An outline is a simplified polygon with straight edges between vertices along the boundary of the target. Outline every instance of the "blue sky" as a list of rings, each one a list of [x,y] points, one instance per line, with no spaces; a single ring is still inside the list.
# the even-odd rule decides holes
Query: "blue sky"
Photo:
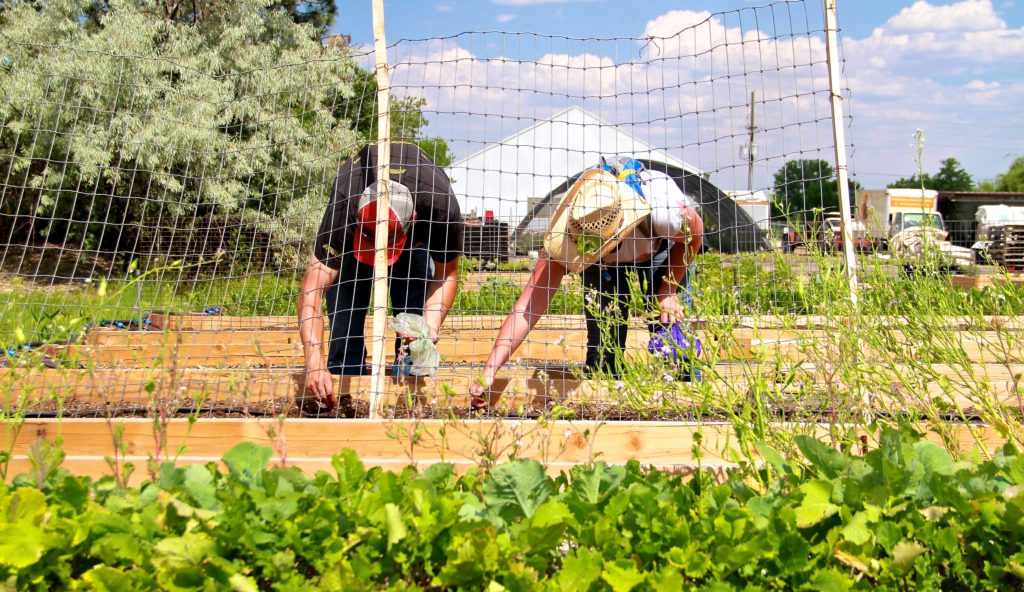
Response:
[[[990,178],[1005,170],[1014,157],[1024,155],[1024,18],[1024,0],[840,0],[840,19],[846,64],[845,80],[851,90],[852,170],[863,184],[872,188],[916,171],[910,141],[917,127],[925,131],[924,171],[935,172],[942,157],[957,157],[976,178]],[[721,30],[724,39],[740,38],[755,28],[779,39],[786,26],[764,22],[766,14],[788,14],[789,6],[796,7],[799,21],[802,5],[781,5],[769,13],[751,10],[769,1],[727,0],[712,3],[683,0],[612,1],[608,0],[398,0],[385,2],[388,41],[446,37],[469,31],[526,32],[551,36],[643,38],[647,34],[669,35],[714,13],[708,34]],[[518,121],[505,122],[509,113],[525,121],[548,116],[557,106],[545,104],[526,113],[522,98],[499,97],[493,90],[509,81],[508,74],[477,80],[488,59],[500,54],[525,63],[537,60],[543,54],[560,54],[570,63],[588,63],[594,73],[613,66],[620,90],[623,70],[643,51],[638,43],[558,42],[557,38],[505,35],[480,35],[433,43],[434,51],[410,49],[405,57],[444,55],[453,64],[478,63],[470,79],[457,66],[432,81],[421,72],[418,84],[444,86],[451,75],[459,78],[464,85],[488,87],[481,95],[500,106],[484,108],[482,100],[445,98],[410,82],[409,93],[428,98],[428,115],[434,109],[431,132],[459,140],[494,141],[493,135],[474,136],[473,128],[500,134],[515,131]],[[646,108],[645,124],[679,110],[680,130],[686,140],[676,143],[686,159],[725,178],[722,186],[745,184],[746,176],[729,159],[735,152],[735,136],[744,113],[740,101],[723,102],[719,90],[714,103],[695,96],[693,111],[672,104]],[[827,144],[817,127],[812,139],[766,135],[756,174],[758,187],[769,187],[772,172],[787,158],[807,153],[809,143]],[[340,0],[335,32],[351,34],[355,43],[372,44],[370,0]],[[584,80],[575,90],[568,81],[562,92],[617,124],[632,124],[622,111],[637,112],[637,104],[624,105],[619,95],[612,106],[596,104],[590,98],[605,92]],[[481,115],[461,128],[453,106],[467,104],[500,118],[500,127]],[[792,85],[810,97],[820,88],[820,71],[810,68]],[[805,128],[808,106],[794,119],[778,114],[780,125]],[[805,0],[813,36],[822,0]],[[763,127],[772,129],[771,104],[765,105]],[[653,143],[675,131],[660,130],[645,138]],[[723,55],[708,71],[720,73],[728,58]],[[812,105],[814,122],[820,119],[821,101]],[[459,157],[472,148],[472,142],[455,151]],[[707,141],[707,129],[710,124],[717,136]],[[707,108],[716,110],[714,116],[702,115]],[[666,63],[657,75],[665,77]],[[686,67],[680,60],[671,67]]]
[[[768,1],[751,1],[635,0],[631,2],[618,2],[610,0],[570,0],[564,1],[522,0],[392,0],[384,2],[389,42],[404,38],[439,37],[467,31],[496,30],[604,37],[631,36],[642,30],[649,20],[674,10],[709,10],[716,12],[766,4]],[[839,0],[842,31],[848,35],[862,38],[902,9],[915,3],[909,0]],[[351,34],[355,42],[372,43],[371,0],[339,0],[335,32]],[[997,1],[994,7],[1012,28],[1024,25],[1024,0]],[[954,2],[934,0],[932,5],[948,5]]]

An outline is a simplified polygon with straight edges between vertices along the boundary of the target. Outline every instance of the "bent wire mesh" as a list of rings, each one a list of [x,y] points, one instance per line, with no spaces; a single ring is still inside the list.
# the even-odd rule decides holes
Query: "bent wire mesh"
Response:
[[[490,383],[489,412],[530,416],[558,407],[629,417],[675,401],[668,413],[687,415],[684,394],[665,395],[665,384],[737,379],[740,349],[704,347],[701,356],[656,356],[647,351],[651,335],[667,327],[659,315],[658,291],[668,285],[684,307],[677,319],[694,338],[708,319],[739,321],[747,315],[812,314],[834,302],[804,296],[823,259],[802,258],[801,249],[826,248],[821,219],[836,209],[829,96],[822,16],[817,2],[786,1],[651,26],[643,37],[601,38],[490,31],[402,41],[390,45],[392,179],[410,190],[407,211],[393,210],[388,314],[420,314],[435,327],[440,364],[434,376],[409,375],[408,342],[389,330],[388,408],[395,414],[468,413],[468,392],[480,381],[502,325],[526,287],[550,292],[542,314]],[[1,33],[0,232],[2,378],[12,399],[28,398],[28,414],[360,415],[366,412],[372,266],[359,256],[362,198],[373,180],[371,145],[378,136],[372,50],[336,37],[322,42],[294,23],[244,18],[216,47],[230,61],[188,51],[206,33],[198,27],[141,28],[138,46],[124,46],[111,27],[66,27],[43,44],[27,26],[89,21],[89,14],[16,6],[7,18],[25,21]],[[298,327],[318,315],[324,323],[312,336],[340,403],[332,408],[317,403],[306,389],[310,365]],[[673,247],[686,241],[686,208],[694,210],[703,229],[699,246],[681,264],[672,262]],[[579,179],[604,164],[608,190],[570,191]],[[446,273],[454,273],[459,286],[442,323],[439,309]],[[264,33],[271,41],[256,52],[231,40]],[[310,294],[309,269],[319,265],[325,281]],[[576,266],[557,258],[568,248],[581,258]],[[148,22],[126,7],[115,18]],[[295,316],[304,294],[314,305]],[[655,381],[636,379],[642,367]]]

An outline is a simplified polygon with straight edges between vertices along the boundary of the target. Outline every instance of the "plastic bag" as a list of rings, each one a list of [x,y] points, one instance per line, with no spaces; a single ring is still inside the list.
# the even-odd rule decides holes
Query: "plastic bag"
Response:
[[[690,360],[690,355],[694,358],[700,356],[702,349],[700,340],[680,323],[674,323],[668,326],[662,326],[658,328],[649,340],[648,349],[650,353],[657,355],[666,360],[676,362],[681,361],[685,362]]]
[[[430,338],[430,329],[428,325],[421,315],[406,313],[401,313],[392,318],[392,326],[396,333],[400,335],[415,338]]]
[[[417,376],[432,376],[436,374],[439,366],[440,357],[436,346],[431,339],[425,339],[421,338],[416,340],[409,345],[410,355],[412,359],[412,367],[410,373]]]
[[[408,346],[412,364],[409,374],[419,376],[434,376],[438,370],[440,359],[439,352],[432,340],[429,326],[420,314],[401,313],[392,318],[392,326],[398,335],[409,337],[415,339]]]

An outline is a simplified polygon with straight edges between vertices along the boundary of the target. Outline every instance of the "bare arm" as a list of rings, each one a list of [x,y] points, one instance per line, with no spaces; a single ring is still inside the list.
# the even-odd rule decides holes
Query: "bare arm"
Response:
[[[534,268],[530,279],[503,323],[485,365],[483,376],[485,384],[474,387],[472,394],[479,398],[485,389],[489,389],[499,369],[508,361],[512,354],[521,344],[551,303],[568,269],[560,263],[551,261],[543,251],[540,259]]]
[[[311,257],[301,285],[298,300],[298,317],[300,338],[303,346],[306,373],[305,388],[330,407],[334,405],[334,386],[332,378],[326,369],[325,351],[323,347],[324,325],[322,310],[325,289],[337,281],[339,272],[321,263],[315,256]]]
[[[703,234],[703,224],[702,220],[695,210],[686,206],[683,210],[683,230],[679,236],[672,238],[673,243],[669,253],[669,270],[658,291],[657,298],[661,309],[660,318],[661,322],[667,323],[675,319],[682,318],[685,314],[677,296],[677,288],[683,281],[687,270],[694,259],[702,244]]]
[[[424,319],[431,329],[432,337],[436,342],[441,326],[455,300],[458,290],[458,266],[459,256],[451,261],[444,263],[435,262],[434,276],[429,285],[424,305]]]

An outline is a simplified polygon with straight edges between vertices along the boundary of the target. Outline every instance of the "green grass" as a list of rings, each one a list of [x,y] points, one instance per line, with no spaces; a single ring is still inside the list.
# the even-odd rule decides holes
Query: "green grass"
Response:
[[[699,311],[702,316],[772,314],[829,315],[837,303],[848,299],[845,281],[838,257],[818,256],[802,257],[769,253],[726,256],[711,254],[702,256],[697,286],[702,296]],[[868,258],[861,258],[858,265],[860,312],[864,314],[912,316],[928,311],[957,316],[988,315],[1024,315],[1024,288],[1006,282],[991,288],[967,291],[953,290],[945,273],[908,273]],[[819,270],[811,275],[799,268],[810,263]]]
[[[63,340],[72,337],[90,323],[106,320],[137,320],[140,313],[156,310],[181,313],[199,311],[216,306],[223,307],[225,314],[244,316],[259,315],[294,315],[300,279],[296,276],[254,276],[237,279],[194,279],[180,283],[169,281],[142,281],[140,291],[130,281],[113,281],[102,288],[99,282],[84,286],[62,288],[34,289],[26,283],[17,284],[12,293],[4,294],[0,303],[0,345],[15,345],[26,342]]]
[[[141,295],[128,280],[111,281],[101,296],[98,282],[72,287],[35,288],[27,282],[16,283],[12,292],[0,296],[0,346],[25,342],[67,339],[92,321],[137,318],[140,311],[193,312],[216,306],[223,307],[226,315],[293,315],[301,278],[297,275],[258,275],[230,279],[196,278],[180,281],[167,273],[141,282]],[[845,284],[837,257],[802,257],[766,253],[735,255],[704,254],[699,261],[697,312],[701,316],[774,314],[779,315],[828,315],[834,313],[837,303],[846,301]],[[1024,314],[1024,289],[1008,283],[969,292],[952,290],[945,275],[897,273],[865,258],[859,270],[861,285],[860,314],[915,316],[923,313],[962,316]],[[521,291],[521,285],[497,271],[476,291],[460,291],[451,311],[452,315],[507,315]],[[549,309],[549,314],[582,314],[584,307],[581,287],[577,276],[568,276]],[[800,266],[813,261],[820,271],[802,281]],[[633,305],[634,314],[641,313],[642,305]]]

